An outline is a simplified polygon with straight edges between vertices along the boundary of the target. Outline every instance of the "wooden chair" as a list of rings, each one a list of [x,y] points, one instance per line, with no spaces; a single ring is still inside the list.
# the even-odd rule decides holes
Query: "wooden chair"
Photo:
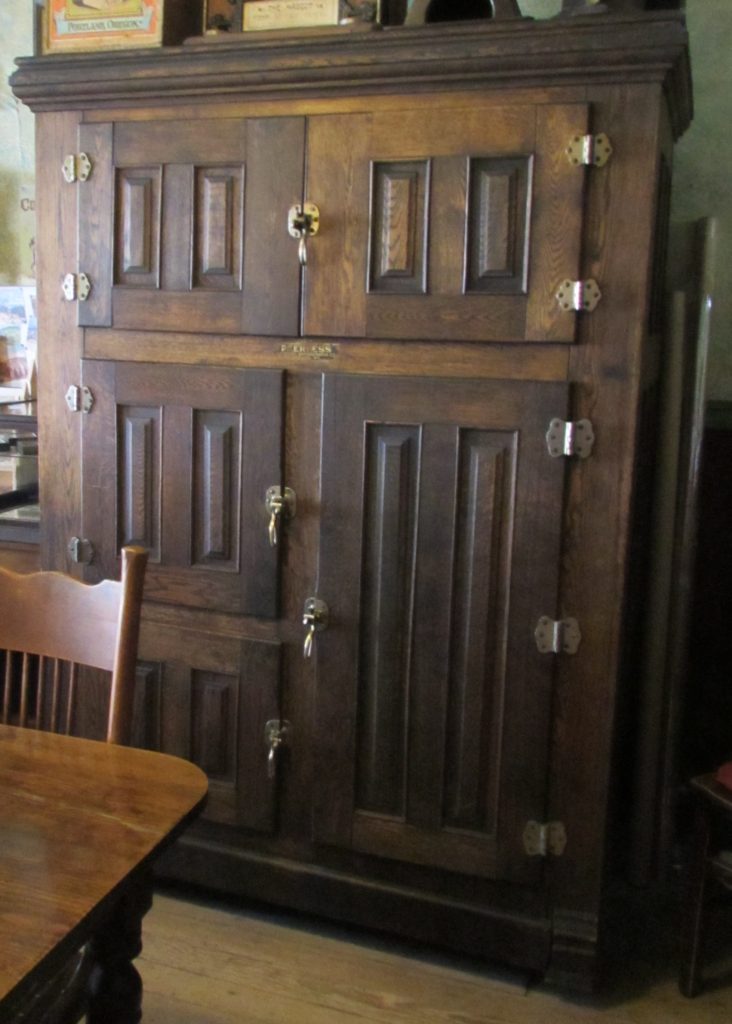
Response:
[[[0,567],[0,657],[4,662],[0,676],[0,720],[4,724],[72,734],[79,687],[79,670],[82,665],[111,673],[106,721],[106,741],[128,745],[131,739],[137,651],[147,550],[128,546],[121,551],[121,580],[88,585],[56,571],[19,574]],[[39,985],[22,1017],[22,1024],[75,1024],[85,1013],[88,988],[94,984],[94,962],[89,947],[84,947],[52,978]]]
[[[718,781],[715,773],[694,778],[691,783],[695,804],[694,833],[686,883],[684,917],[682,928],[682,950],[679,988],[684,996],[693,997],[701,991],[704,947],[704,931],[710,884],[732,889],[732,859],[724,847],[729,851],[729,835],[732,828],[732,790]]]
[[[24,575],[0,568],[0,657],[4,662],[0,679],[0,719],[1,723],[67,733],[73,731],[80,665],[111,672],[106,732],[106,741],[129,745],[131,734],[138,637],[147,552],[143,548],[127,547],[121,551],[121,581],[107,580],[91,586],[58,572],[40,572]]]

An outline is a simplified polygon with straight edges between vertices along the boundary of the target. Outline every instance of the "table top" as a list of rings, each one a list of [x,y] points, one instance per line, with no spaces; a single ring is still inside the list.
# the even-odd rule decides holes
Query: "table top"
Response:
[[[25,729],[0,726],[0,1009],[17,998],[40,970],[47,970],[49,960],[61,962],[84,942],[116,901],[130,875],[146,867],[201,809],[207,793],[207,777],[194,764],[168,755]]]

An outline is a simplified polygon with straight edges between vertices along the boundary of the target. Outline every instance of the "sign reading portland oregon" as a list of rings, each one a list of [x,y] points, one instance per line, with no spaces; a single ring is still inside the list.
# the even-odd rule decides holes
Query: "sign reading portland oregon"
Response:
[[[56,12],[54,18],[57,36],[68,36],[88,33],[111,32],[148,32],[154,11],[153,6],[144,6],[142,13],[138,16],[123,15],[117,16],[100,17],[96,16],[88,19],[78,18],[67,18],[65,12]]]

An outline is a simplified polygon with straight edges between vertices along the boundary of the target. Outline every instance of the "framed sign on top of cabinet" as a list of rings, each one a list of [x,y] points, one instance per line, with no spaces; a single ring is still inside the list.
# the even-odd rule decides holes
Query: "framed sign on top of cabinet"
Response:
[[[158,46],[164,43],[178,43],[201,29],[197,3],[190,4],[184,0],[46,0],[43,10],[42,49],[43,54],[107,49],[117,49],[142,46]]]

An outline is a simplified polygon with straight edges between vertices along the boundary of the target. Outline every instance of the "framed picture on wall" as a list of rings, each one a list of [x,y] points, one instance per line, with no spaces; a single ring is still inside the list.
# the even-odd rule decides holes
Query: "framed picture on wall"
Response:
[[[148,46],[182,42],[187,36],[200,33],[201,25],[201,4],[196,0],[192,3],[188,0],[46,0],[43,13],[42,36],[42,53],[48,53]]]

